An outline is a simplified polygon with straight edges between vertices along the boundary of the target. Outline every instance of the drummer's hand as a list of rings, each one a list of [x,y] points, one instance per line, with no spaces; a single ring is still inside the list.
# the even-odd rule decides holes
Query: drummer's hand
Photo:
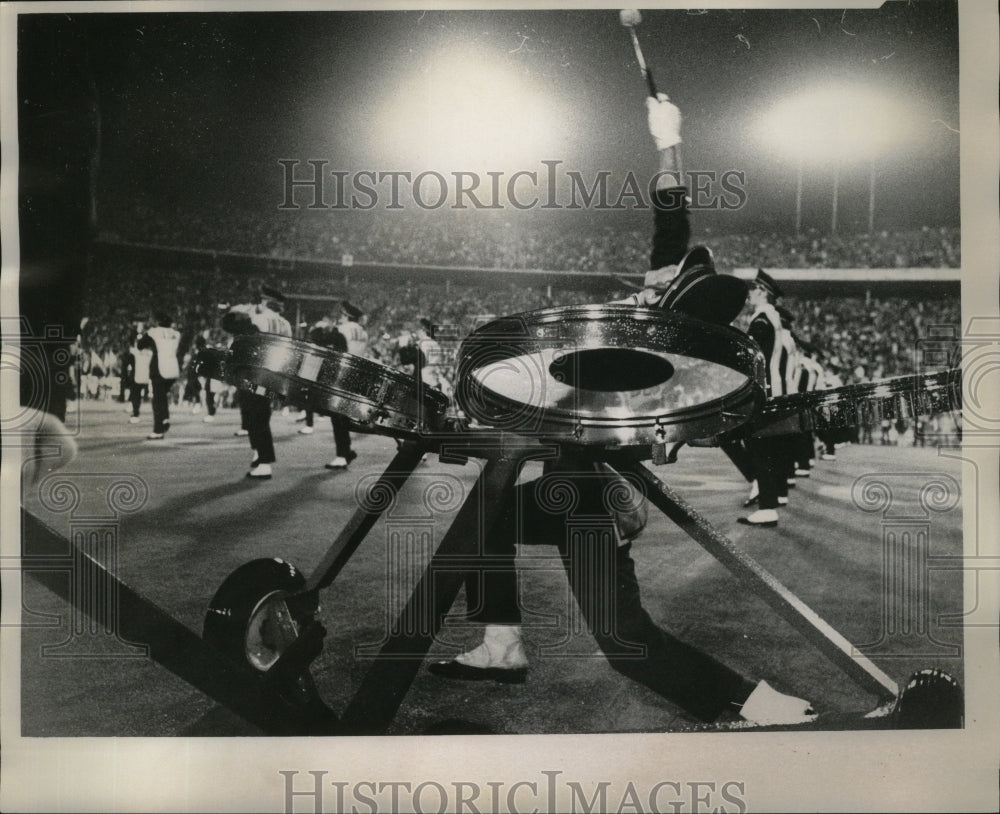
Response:
[[[608,305],[628,305],[638,307],[654,307],[658,302],[663,292],[652,288],[645,288],[632,295],[618,300],[610,301]]]
[[[658,150],[663,150],[681,143],[682,139],[680,135],[681,117],[679,109],[670,102],[666,94],[658,93],[656,98],[646,97],[648,125]]]
[[[638,305],[642,307],[656,307],[662,297],[664,292],[661,290],[650,288],[645,288],[638,293]]]

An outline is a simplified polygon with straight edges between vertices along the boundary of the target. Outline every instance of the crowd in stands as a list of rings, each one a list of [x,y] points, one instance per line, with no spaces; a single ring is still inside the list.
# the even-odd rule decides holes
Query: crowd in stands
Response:
[[[369,263],[544,270],[597,271],[620,274],[645,270],[648,258],[649,219],[607,218],[596,222],[567,212],[454,211],[381,211],[377,213],[301,209],[272,211],[266,218],[258,212],[227,210],[204,212],[177,210],[168,217],[156,210],[139,208],[119,217],[106,217],[101,236],[110,241],[132,242],[277,257],[317,259],[338,262],[347,254],[357,263]],[[955,227],[928,228],[835,236],[810,229],[799,235],[774,233],[724,234],[701,228],[696,238],[712,247],[719,269],[762,266],[772,268],[958,268],[960,264],[960,231]]]
[[[208,331],[212,343],[222,345],[230,338],[219,328],[219,303],[249,301],[253,284],[261,281],[303,295],[337,295],[362,305],[367,312],[371,337],[398,336],[424,317],[450,328],[446,333],[461,338],[485,318],[550,306],[609,301],[629,293],[623,289],[592,293],[568,287],[548,289],[499,280],[488,289],[455,282],[435,284],[419,281],[411,275],[396,282],[365,281],[356,273],[346,288],[340,279],[335,283],[318,271],[299,271],[293,283],[286,274],[273,270],[267,277],[251,279],[234,271],[179,268],[135,268],[110,264],[94,277],[85,306],[87,317],[81,333],[82,346],[88,354],[105,359],[122,354],[138,321],[148,324],[150,313],[161,308],[171,315],[182,336],[182,353],[197,334]],[[922,341],[957,329],[960,314],[958,296],[921,301],[898,298],[830,297],[815,299],[787,297],[784,303],[797,317],[794,329],[801,337],[818,346],[846,384],[910,373],[916,369]],[[324,315],[323,304],[303,299],[289,317],[300,316],[302,327]]]
[[[235,252],[272,258],[251,272],[235,262],[192,262],[192,258],[164,253],[159,261],[134,262],[117,255],[100,256],[89,283],[80,338],[81,396],[104,399],[118,394],[113,379],[136,328],[146,326],[153,311],[167,312],[182,335],[180,352],[189,363],[195,335],[208,335],[210,344],[225,346],[231,338],[219,328],[220,303],[248,302],[261,282],[294,294],[288,314],[300,336],[326,312],[323,302],[308,297],[344,297],[366,309],[371,340],[379,344],[412,330],[422,317],[444,327],[446,354],[483,319],[551,306],[610,301],[631,293],[614,280],[615,273],[643,271],[647,267],[648,228],[613,228],[608,225],[553,227],[553,218],[510,218],[507,213],[388,213],[381,217],[358,218],[356,214],[298,210],[277,213],[268,223],[233,212],[198,218],[160,217],[153,210],[133,212],[126,228],[112,229],[104,218],[103,240]],[[825,362],[845,385],[906,374],[921,368],[920,350],[927,339],[956,332],[960,321],[958,296],[919,301],[894,297],[785,298],[785,304],[796,317],[795,333],[821,349]],[[827,235],[697,235],[713,248],[718,268],[901,267],[958,267],[960,238],[956,229],[928,228],[906,233],[886,233],[839,238]],[[497,274],[487,285],[470,284],[458,268],[608,271],[606,290],[584,290],[567,277],[553,277],[552,285],[525,285],[523,276]],[[444,283],[421,278],[419,267],[372,279],[360,265],[347,276],[338,261],[348,254],[358,263],[457,267]],[[333,258],[333,265],[287,264],[289,257]]]

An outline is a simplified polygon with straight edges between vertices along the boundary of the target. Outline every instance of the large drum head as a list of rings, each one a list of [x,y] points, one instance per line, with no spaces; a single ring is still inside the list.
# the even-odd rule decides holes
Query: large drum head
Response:
[[[733,429],[748,420],[763,399],[763,357],[755,344],[740,332],[671,312],[620,305],[596,305],[546,309],[506,317],[484,325],[468,337],[459,349],[459,404],[475,420],[493,427],[577,444],[622,447],[705,438]]]
[[[238,387],[256,392],[279,395],[296,405],[323,414],[345,415],[355,430],[406,437],[440,429],[450,400],[441,392],[423,385],[413,377],[369,359],[276,335],[260,334],[234,339],[228,364],[229,380]]]

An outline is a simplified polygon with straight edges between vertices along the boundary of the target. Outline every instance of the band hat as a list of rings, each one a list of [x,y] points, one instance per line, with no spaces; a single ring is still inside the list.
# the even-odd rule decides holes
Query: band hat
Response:
[[[341,304],[343,311],[353,320],[357,320],[364,315],[364,311],[346,300],[343,300]]]
[[[712,253],[706,246],[700,245],[691,249],[682,260],[675,275],[657,304],[661,309],[677,311],[713,324],[727,325],[733,321],[744,307],[748,292],[746,284],[734,276],[717,274]]]
[[[752,287],[760,288],[766,291],[772,298],[777,299],[783,296],[783,292],[775,280],[762,269],[758,269],[756,276],[752,283]]]
[[[792,335],[796,344],[803,352],[812,356],[818,356],[820,352],[817,346],[801,337],[793,332]]]
[[[283,293],[276,289],[266,285],[262,285],[260,289],[261,299],[265,301],[283,306],[285,303],[286,299]]]
[[[776,305],[775,308],[778,314],[782,324],[782,327],[789,328],[795,321],[795,317],[787,308],[782,305]]]

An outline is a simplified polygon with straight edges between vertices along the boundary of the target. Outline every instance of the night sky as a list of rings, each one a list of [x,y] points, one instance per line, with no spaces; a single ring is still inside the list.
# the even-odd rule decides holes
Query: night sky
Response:
[[[399,111],[435,113],[435,98],[419,98],[428,81],[445,94],[449,83],[481,77],[481,103],[500,108],[498,76],[512,78],[525,93],[523,130],[544,134],[538,147],[496,170],[539,169],[541,159],[563,161],[562,168],[589,174],[606,169],[617,180],[630,170],[647,179],[655,170],[655,156],[645,123],[644,88],[627,33],[614,10],[526,11],[87,14],[93,80],[101,117],[98,207],[135,198],[152,199],[165,208],[221,205],[268,210],[282,202],[280,159],[325,159],[338,170],[476,170],[437,159],[428,166],[415,151]],[[646,11],[637,31],[655,79],[683,111],[685,169],[746,172],[748,203],[738,211],[705,214],[705,222],[718,229],[791,228],[795,162],[759,137],[755,121],[782,97],[822,81],[836,80],[878,90],[908,106],[899,141],[878,156],[878,223],[888,228],[958,224],[959,166],[957,5],[946,2],[897,2],[875,10],[781,10]],[[869,164],[862,156],[838,162],[845,229],[865,221]],[[804,178],[805,224],[824,227],[828,220],[832,168],[806,164]],[[456,141],[478,138],[474,125],[459,118],[443,123]],[[516,126],[521,105],[504,114]],[[21,25],[46,25],[42,15]]]

